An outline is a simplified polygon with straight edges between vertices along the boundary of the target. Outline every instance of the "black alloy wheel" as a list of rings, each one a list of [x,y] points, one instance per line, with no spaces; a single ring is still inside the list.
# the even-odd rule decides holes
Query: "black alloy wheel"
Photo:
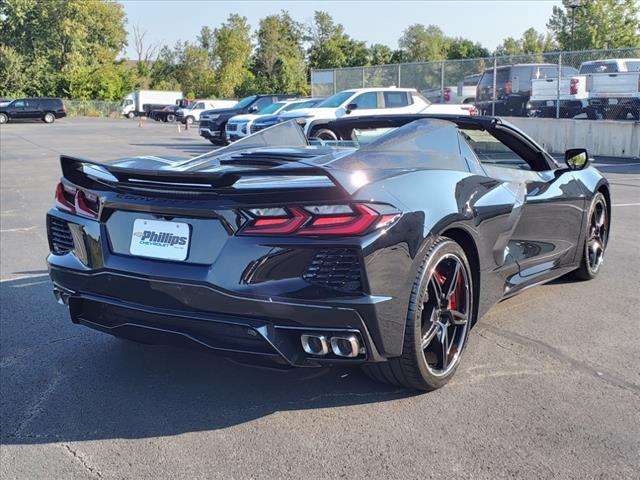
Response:
[[[603,262],[609,236],[609,212],[606,200],[602,193],[597,193],[593,199],[589,211],[587,228],[582,259],[580,267],[574,272],[574,276],[581,280],[589,280],[594,278],[600,270]]]
[[[421,346],[427,368],[433,376],[444,376],[456,366],[465,343],[469,325],[469,314],[471,310],[470,287],[469,275],[462,259],[451,252],[442,257],[431,271],[429,277],[426,296],[423,302],[421,320]]]
[[[434,243],[425,257],[413,286],[405,328],[403,350],[400,357],[390,359],[386,362],[364,365],[364,372],[376,380],[408,388],[429,391],[442,387],[452,378],[459,364],[474,318],[473,276],[465,252],[459,244],[449,238],[441,237]]]

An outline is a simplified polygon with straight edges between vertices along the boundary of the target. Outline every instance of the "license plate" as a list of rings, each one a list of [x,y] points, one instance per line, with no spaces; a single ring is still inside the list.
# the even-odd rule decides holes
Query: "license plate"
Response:
[[[546,101],[546,106],[550,107],[554,106],[554,101],[548,100],[550,101]]]
[[[184,261],[187,257],[189,247],[190,231],[189,224],[183,223],[142,219],[136,219],[134,223],[130,246],[130,253],[133,255],[159,259]]]
[[[611,105],[617,105],[618,103],[618,99],[613,98],[609,98],[611,99],[608,99],[608,104]]]

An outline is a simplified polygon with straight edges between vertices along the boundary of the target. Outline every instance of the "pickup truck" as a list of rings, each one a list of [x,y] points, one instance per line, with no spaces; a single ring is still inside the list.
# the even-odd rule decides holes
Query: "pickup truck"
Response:
[[[579,114],[583,113],[588,105],[588,100],[589,94],[587,90],[587,80],[586,76],[575,75],[577,76],[560,78],[560,88],[559,92],[560,114],[560,118],[572,118]],[[557,109],[558,95],[558,78],[542,78],[532,80],[532,87],[530,100],[527,104],[527,112],[529,116],[544,117],[555,118]]]
[[[634,58],[608,59],[586,62],[580,65],[580,74],[587,74],[587,89],[589,93],[588,107],[586,110],[588,118],[595,119],[603,117],[610,119],[626,119],[629,114],[636,120],[640,119],[640,59]]]

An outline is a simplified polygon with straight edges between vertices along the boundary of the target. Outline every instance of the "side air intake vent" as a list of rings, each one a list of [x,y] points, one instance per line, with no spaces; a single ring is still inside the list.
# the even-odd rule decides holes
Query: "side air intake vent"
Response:
[[[74,249],[74,244],[72,235],[67,222],[52,216],[47,216],[47,227],[50,250],[53,254],[60,255],[65,254]]]
[[[324,249],[317,252],[303,275],[303,279],[310,283],[320,285],[339,290],[351,292],[359,292],[363,290],[361,275],[361,267],[359,259],[355,251],[347,249]]]

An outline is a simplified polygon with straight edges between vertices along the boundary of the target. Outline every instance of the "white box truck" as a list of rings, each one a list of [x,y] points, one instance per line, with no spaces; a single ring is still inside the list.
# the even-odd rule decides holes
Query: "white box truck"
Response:
[[[170,105],[174,105],[183,98],[182,92],[174,91],[138,90],[127,95],[124,100],[121,109],[121,114],[126,117],[131,118],[136,116],[147,115],[149,111],[153,109]]]

